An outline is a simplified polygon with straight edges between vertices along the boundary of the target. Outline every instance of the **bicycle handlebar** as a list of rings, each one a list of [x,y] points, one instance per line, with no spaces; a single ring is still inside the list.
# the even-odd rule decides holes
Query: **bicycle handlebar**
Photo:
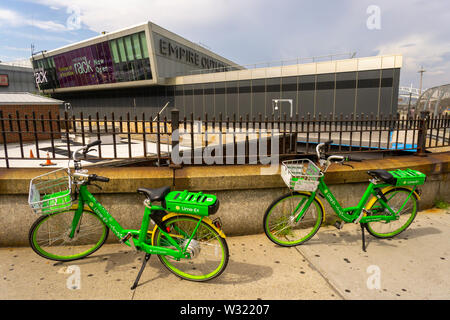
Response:
[[[73,156],[73,160],[76,161],[80,161],[78,158],[78,153],[81,152],[85,155],[89,152],[92,147],[99,145],[102,143],[101,140],[97,140],[85,146],[77,149],[77,150],[74,151]]]
[[[110,179],[106,177],[95,175],[97,174],[91,174],[89,178],[92,181],[109,182]]]
[[[95,174],[90,174],[79,172],[75,172],[74,171],[73,176],[83,178],[90,182],[91,181],[109,182],[110,180],[109,178],[101,176],[99,176]]]
[[[321,149],[322,147],[331,145],[334,142],[331,140],[321,143],[319,143],[316,147],[316,151],[319,163],[324,169],[324,173],[328,168],[332,162],[338,162],[342,164],[343,165],[348,165],[343,162],[351,161],[354,162],[360,162],[363,160],[359,159],[354,159],[347,156],[331,155],[329,156],[325,154],[324,153],[322,158]],[[348,166],[354,167],[350,165],[349,164]]]
[[[333,143],[333,140],[331,140],[321,143],[319,143],[316,147],[316,151],[318,159],[319,161],[321,158],[320,153],[320,149],[324,146],[328,146]]]

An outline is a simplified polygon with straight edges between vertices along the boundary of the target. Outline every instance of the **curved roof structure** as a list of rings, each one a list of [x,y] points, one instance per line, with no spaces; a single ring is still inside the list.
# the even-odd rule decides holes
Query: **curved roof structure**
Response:
[[[446,113],[450,113],[450,84],[433,87],[426,90],[419,98],[416,104],[416,111],[428,111],[432,114],[436,115]]]

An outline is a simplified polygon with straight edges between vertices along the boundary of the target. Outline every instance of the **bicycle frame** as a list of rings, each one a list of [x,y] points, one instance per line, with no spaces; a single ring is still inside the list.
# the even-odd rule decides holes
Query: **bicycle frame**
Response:
[[[78,198],[78,207],[75,213],[72,225],[70,236],[72,239],[82,216],[84,206],[87,204],[92,211],[100,218],[119,239],[123,239],[130,233],[131,237],[122,243],[150,254],[168,255],[176,259],[189,258],[190,256],[188,252],[186,252],[188,246],[187,244],[183,250],[180,246],[166,231],[158,227],[163,234],[167,239],[177,250],[151,245],[151,238],[149,241],[147,236],[149,232],[148,229],[150,222],[150,217],[152,210],[165,210],[164,208],[156,205],[152,205],[149,207],[145,206],[144,214],[140,230],[128,229],[124,229],[99,202],[88,190],[86,185],[81,185],[79,189]],[[189,238],[188,243],[189,244],[196,232],[201,222],[203,217],[198,217],[199,220],[192,234]]]
[[[323,176],[319,180],[318,190],[310,193],[310,197],[302,199],[294,210],[294,214],[300,210],[296,218],[297,223],[303,216],[313,201],[316,197],[318,192],[325,198],[339,218],[348,223],[352,222],[355,223],[364,223],[376,221],[389,221],[396,220],[399,212],[400,212],[413,193],[415,193],[416,187],[406,189],[412,190],[401,207],[395,212],[378,193],[378,191],[387,187],[393,187],[388,184],[375,184],[371,182],[366,189],[358,204],[355,206],[345,208],[341,206],[329,188],[325,183]],[[370,202],[372,205],[377,199],[382,207],[383,211],[387,213],[386,215],[364,216],[366,204],[371,196],[375,197]]]

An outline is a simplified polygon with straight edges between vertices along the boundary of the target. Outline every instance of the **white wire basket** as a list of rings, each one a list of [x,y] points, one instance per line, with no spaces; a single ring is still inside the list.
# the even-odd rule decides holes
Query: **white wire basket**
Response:
[[[297,159],[293,160],[282,161],[281,174],[283,180],[290,189],[296,191],[307,191],[312,192],[316,191],[319,184],[319,178],[323,176],[323,174],[320,169],[313,162],[308,159]]]
[[[28,201],[31,208],[34,213],[44,215],[66,210],[70,208],[73,202],[72,191],[72,182],[70,174],[70,170],[66,168],[62,168],[33,178],[30,182],[29,196]]]

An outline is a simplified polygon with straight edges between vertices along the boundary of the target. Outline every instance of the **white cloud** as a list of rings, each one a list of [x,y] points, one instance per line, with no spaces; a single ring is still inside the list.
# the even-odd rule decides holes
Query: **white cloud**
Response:
[[[238,11],[247,10],[250,14],[252,7],[257,1],[253,0],[240,1],[238,0],[217,0],[213,1],[207,0],[155,0],[151,1],[131,0],[124,1],[120,0],[80,0],[76,1],[56,0],[31,0],[34,2],[52,7],[66,8],[73,7],[78,7],[80,10],[82,23],[92,30],[97,32],[101,32],[105,30],[112,31],[141,22],[150,21],[170,29],[179,31],[186,28],[207,27],[213,24],[220,24],[221,21],[231,21]]]
[[[5,9],[0,8],[0,26],[9,25],[14,27],[22,24],[22,17],[17,13],[11,10]]]
[[[441,39],[433,37],[432,35],[426,34],[412,34],[402,39],[381,45],[376,48],[380,54],[399,53],[404,56],[404,68],[408,70],[416,69],[425,64],[431,64],[440,63],[444,61],[443,55],[450,53],[450,43]]]
[[[1,46],[1,48],[5,50],[16,51],[26,52],[30,52],[31,49],[29,48],[21,48],[10,46]]]
[[[67,29],[64,25],[57,23],[53,21],[37,20],[31,19],[16,12],[11,10],[7,9],[0,8],[0,26],[7,27],[12,27],[29,26],[36,27],[43,30],[50,31],[64,31]]]
[[[426,71],[424,75],[424,86],[432,86],[438,84],[449,83],[448,74],[450,74],[450,62],[447,57],[450,53],[450,43],[437,36],[428,34],[412,34],[403,38],[381,45],[376,48],[379,54],[389,54],[398,53],[403,55],[402,78],[407,79],[417,85],[418,79],[418,70],[423,66]]]

